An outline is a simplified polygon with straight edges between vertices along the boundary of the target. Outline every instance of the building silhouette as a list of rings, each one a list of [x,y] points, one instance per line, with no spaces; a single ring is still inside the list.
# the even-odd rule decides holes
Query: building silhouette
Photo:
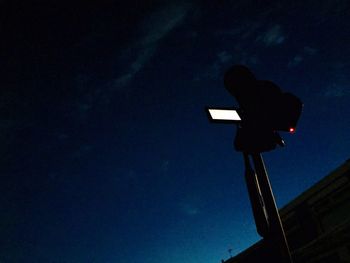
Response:
[[[286,205],[280,210],[280,214],[294,263],[323,263],[330,262],[335,263],[344,262],[350,262],[350,159],[339,167]],[[234,257],[222,262],[227,263],[265,262],[270,258],[263,240],[261,240]]]

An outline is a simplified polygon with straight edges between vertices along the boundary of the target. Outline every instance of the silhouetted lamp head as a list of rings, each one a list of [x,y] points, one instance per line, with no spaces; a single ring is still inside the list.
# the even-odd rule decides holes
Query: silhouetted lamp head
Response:
[[[248,67],[241,65],[234,65],[227,70],[224,76],[224,83],[225,87],[229,92],[232,95],[239,101],[242,96],[246,96],[250,94],[255,88],[255,83],[256,79],[254,75],[248,68]]]
[[[294,134],[302,109],[303,105],[300,99],[293,94],[283,92],[280,87],[271,81],[265,80],[258,80],[248,67],[241,65],[234,65],[228,69],[224,75],[224,84],[226,89],[237,101],[239,105],[239,109],[211,108],[207,108],[207,112],[210,120],[214,122],[220,122],[237,123],[239,124],[234,144],[237,151],[248,153],[259,153],[275,149],[276,145],[284,146],[284,142],[277,132],[282,131],[286,131]]]

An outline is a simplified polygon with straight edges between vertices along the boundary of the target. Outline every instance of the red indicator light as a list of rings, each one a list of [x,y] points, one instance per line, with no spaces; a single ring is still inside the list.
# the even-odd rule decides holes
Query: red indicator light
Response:
[[[295,132],[295,128],[290,128],[289,131],[290,133],[294,133]]]

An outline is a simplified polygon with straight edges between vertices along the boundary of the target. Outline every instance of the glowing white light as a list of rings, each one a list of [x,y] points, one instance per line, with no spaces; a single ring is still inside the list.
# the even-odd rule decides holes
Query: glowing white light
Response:
[[[240,121],[241,119],[236,110],[215,109],[214,109],[208,109],[209,112],[212,119],[214,120],[233,121]]]

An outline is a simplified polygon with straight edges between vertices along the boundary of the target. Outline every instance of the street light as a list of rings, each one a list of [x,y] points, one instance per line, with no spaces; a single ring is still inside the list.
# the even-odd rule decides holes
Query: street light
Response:
[[[291,133],[295,132],[296,126],[302,110],[302,103],[299,98],[290,93],[283,93],[279,87],[271,81],[261,80],[257,80],[253,73],[247,67],[240,65],[232,66],[225,74],[224,79],[225,86],[229,93],[235,97],[240,107],[238,108],[206,107],[206,111],[211,122],[220,123],[234,123],[239,124],[234,144],[236,150],[243,153],[245,168],[245,177],[249,196],[258,233],[262,236],[272,250],[271,257],[271,262],[291,263],[292,259],[272,190],[261,152],[273,150],[278,145],[284,146],[284,141],[276,131],[287,131]],[[251,165],[251,159],[252,159],[255,170]]]

